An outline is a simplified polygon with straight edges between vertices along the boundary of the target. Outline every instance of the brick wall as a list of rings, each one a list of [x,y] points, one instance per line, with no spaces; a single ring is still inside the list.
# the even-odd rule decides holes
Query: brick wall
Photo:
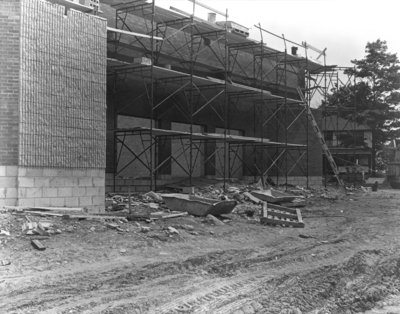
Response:
[[[17,165],[18,161],[18,139],[19,117],[19,110],[18,106],[19,100],[19,72],[20,42],[19,38],[20,32],[20,1],[16,0],[2,0],[0,3],[0,88],[0,165]],[[2,185],[0,182],[0,189]]]
[[[8,205],[27,206],[52,206],[85,207],[93,211],[104,210],[105,176],[106,112],[106,20],[69,9],[65,15],[65,8],[43,0],[1,0],[0,5],[0,155],[0,206]]]
[[[106,20],[73,10],[68,10],[66,16],[64,7],[40,0],[22,0],[21,33],[21,95],[20,152],[19,159],[20,165],[26,166],[78,168],[86,167],[97,168],[105,168],[106,104]]]

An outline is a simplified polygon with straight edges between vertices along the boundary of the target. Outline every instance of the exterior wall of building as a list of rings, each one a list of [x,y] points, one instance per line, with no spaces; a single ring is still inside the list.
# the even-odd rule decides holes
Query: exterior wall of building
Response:
[[[8,38],[2,44],[0,49],[8,66],[0,67],[0,129],[0,195],[5,197],[0,201],[0,205],[37,206],[80,206],[95,210],[104,209],[106,134],[106,60],[107,56],[106,41],[107,37],[106,20],[95,16],[72,10],[65,11],[64,7],[42,0],[12,0],[0,2],[0,33]]]
[[[0,53],[1,57],[0,62],[0,206],[5,205],[15,205],[17,200],[17,180],[18,150],[19,110],[19,100],[20,38],[20,1],[16,0],[5,0],[0,2],[0,40],[1,38]]]

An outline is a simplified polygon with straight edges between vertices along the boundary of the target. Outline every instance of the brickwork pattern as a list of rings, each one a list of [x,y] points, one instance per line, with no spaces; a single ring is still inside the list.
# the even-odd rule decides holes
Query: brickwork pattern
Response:
[[[105,167],[106,111],[106,20],[74,10],[68,10],[66,16],[64,7],[41,0],[22,0],[21,27],[21,57],[20,148],[19,163],[23,166],[81,168],[85,167],[98,168]]]
[[[39,206],[70,207],[85,207],[92,211],[99,210],[104,210],[105,192],[105,173],[104,169],[86,169],[76,168],[72,169],[54,168],[20,167],[18,170],[18,206]]]
[[[0,206],[15,206],[17,203],[17,196],[18,192],[17,185],[17,180],[18,166],[0,166]]]
[[[18,106],[19,100],[19,69],[20,47],[20,0],[2,0],[0,3],[0,38],[1,42],[0,47],[0,136],[0,165],[17,165],[18,161],[18,141],[19,119],[19,110]],[[0,189],[2,185],[0,182]]]

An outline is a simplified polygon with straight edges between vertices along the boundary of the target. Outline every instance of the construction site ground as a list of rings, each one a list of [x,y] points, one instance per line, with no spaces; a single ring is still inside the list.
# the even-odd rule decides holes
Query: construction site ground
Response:
[[[305,228],[288,228],[263,225],[245,215],[231,214],[224,225],[216,225],[203,218],[190,216],[160,220],[152,223],[140,222],[119,223],[120,229],[109,228],[103,221],[66,219],[60,217],[48,218],[61,232],[41,241],[47,248],[43,251],[36,250],[31,244],[29,237],[21,233],[24,215],[7,212],[0,212],[0,227],[9,231],[10,235],[0,234],[0,277],[0,313],[255,313],[400,313],[400,190],[388,190],[373,192],[355,192],[350,195],[339,195],[337,199],[321,198],[318,194],[307,199],[307,206],[302,209]],[[151,228],[144,232],[139,225]],[[241,207],[258,205],[240,204]]]

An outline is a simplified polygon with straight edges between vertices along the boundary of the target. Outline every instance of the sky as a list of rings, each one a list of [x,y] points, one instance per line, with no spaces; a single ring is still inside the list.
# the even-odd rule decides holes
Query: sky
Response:
[[[251,39],[260,40],[260,32],[254,25],[260,24],[262,28],[300,44],[305,42],[321,50],[326,49],[326,61],[327,65],[351,66],[351,59],[362,59],[365,55],[365,45],[378,39],[387,40],[388,52],[395,53],[400,57],[400,0],[394,0],[246,0],[197,0],[221,12],[228,10],[229,20],[250,28]],[[192,12],[193,6],[188,0],[157,0],[156,5],[168,8],[172,6],[187,12]],[[284,49],[283,41],[265,33],[263,33],[263,40],[267,45],[280,50]],[[195,15],[206,20],[208,11],[196,5]],[[222,16],[217,16],[217,20],[225,20]],[[304,50],[299,49],[299,54],[304,55]],[[312,57],[316,58],[318,54],[316,52]]]

